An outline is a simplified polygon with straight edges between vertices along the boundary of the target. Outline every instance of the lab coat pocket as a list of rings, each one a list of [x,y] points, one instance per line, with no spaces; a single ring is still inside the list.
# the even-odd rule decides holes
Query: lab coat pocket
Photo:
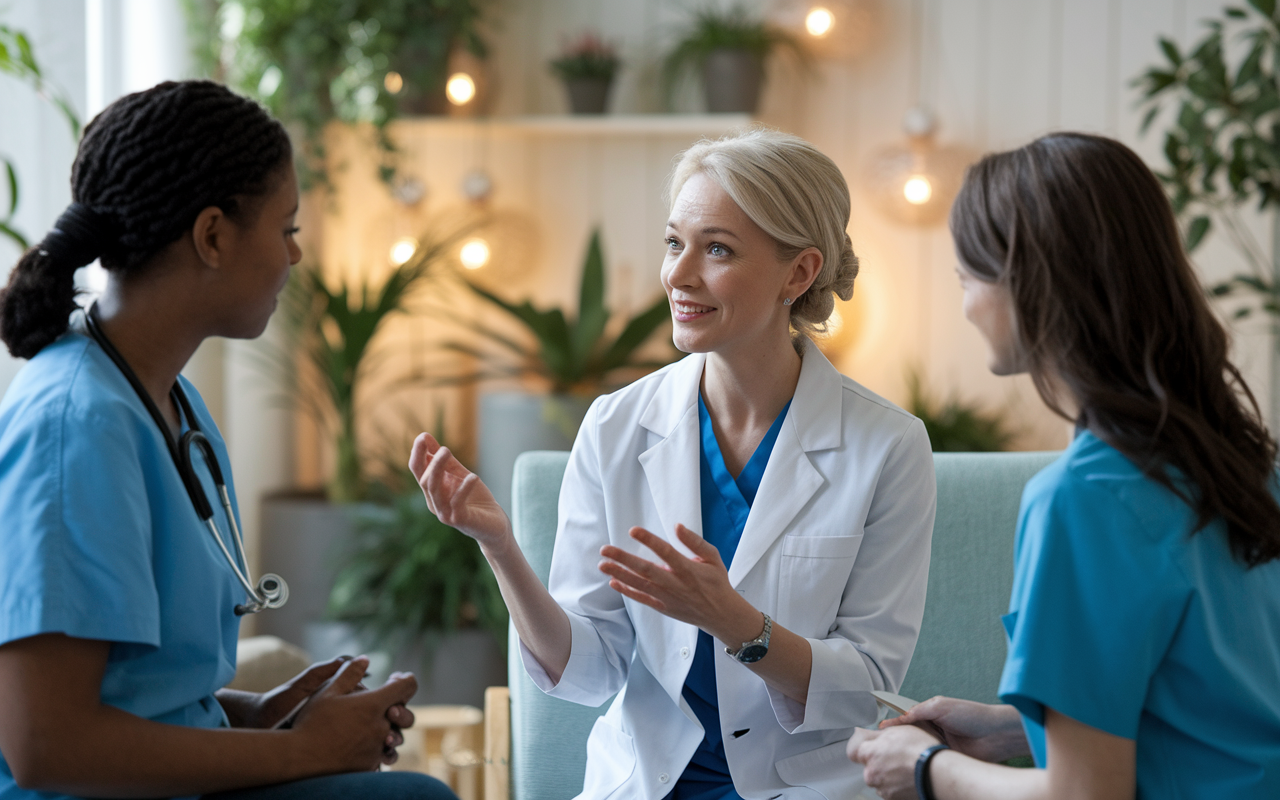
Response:
[[[843,798],[855,796],[864,785],[861,778],[862,767],[850,761],[846,754],[846,741],[842,740],[777,761],[775,767],[781,779],[790,786],[811,788],[826,798]]]
[[[779,623],[801,636],[824,639],[832,625],[863,538],[861,533],[852,535],[829,536],[789,535],[782,541],[780,590],[777,609]]]
[[[636,756],[633,738],[618,727],[603,715],[594,724],[587,742],[587,766],[581,798],[593,800],[606,798],[631,777],[636,765]]]

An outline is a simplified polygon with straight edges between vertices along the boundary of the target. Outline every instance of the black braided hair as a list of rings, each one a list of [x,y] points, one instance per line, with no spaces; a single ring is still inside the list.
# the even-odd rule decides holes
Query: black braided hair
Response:
[[[127,273],[143,268],[154,256],[189,230],[202,210],[214,205],[239,222],[256,213],[259,206],[252,201],[266,195],[291,158],[292,149],[285,129],[259,105],[212,81],[165,82],[147,90],[124,96],[106,108],[85,129],[71,172],[72,203],[43,241],[25,253],[11,273],[7,287],[0,292],[0,336],[15,357],[30,358],[67,331],[69,314],[76,308],[73,273],[96,258],[108,270]]]

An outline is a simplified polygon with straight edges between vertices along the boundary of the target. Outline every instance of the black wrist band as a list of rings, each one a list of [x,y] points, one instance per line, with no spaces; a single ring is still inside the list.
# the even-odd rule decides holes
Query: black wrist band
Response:
[[[936,800],[933,794],[928,769],[931,759],[940,751],[950,749],[948,745],[939,743],[928,748],[922,752],[917,760],[914,771],[915,785],[919,800]]]

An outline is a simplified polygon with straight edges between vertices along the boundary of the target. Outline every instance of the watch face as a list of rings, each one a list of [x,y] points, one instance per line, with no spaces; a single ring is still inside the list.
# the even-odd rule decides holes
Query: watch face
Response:
[[[744,647],[736,656],[737,660],[743,663],[753,663],[759,661],[767,654],[768,648],[766,645],[759,643],[753,643]]]

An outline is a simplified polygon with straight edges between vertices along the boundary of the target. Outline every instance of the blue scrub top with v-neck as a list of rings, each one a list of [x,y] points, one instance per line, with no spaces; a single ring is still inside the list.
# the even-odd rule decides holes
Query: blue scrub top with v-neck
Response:
[[[701,443],[701,509],[704,538],[716,546],[727,568],[731,564],[771,453],[790,405],[790,400],[777,417],[736,480],[729,472],[718,444],[705,403],[699,394],[699,412]],[[704,729],[704,738],[667,800],[742,800],[733,785],[722,739],[716,683],[714,640],[705,631],[699,631],[695,657],[682,692]]]

